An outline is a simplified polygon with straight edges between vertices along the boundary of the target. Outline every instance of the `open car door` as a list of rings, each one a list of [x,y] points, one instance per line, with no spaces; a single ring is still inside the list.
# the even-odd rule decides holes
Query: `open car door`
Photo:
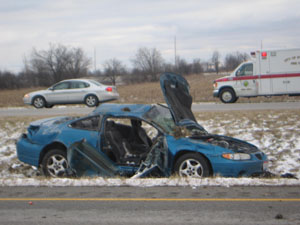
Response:
[[[139,168],[134,169],[134,167],[132,171],[126,171],[122,166],[118,166],[111,161],[103,152],[99,151],[89,144],[84,140],[79,141],[74,143],[68,148],[67,155],[69,166],[66,173],[70,176],[80,177],[85,176],[96,176],[107,177],[124,176],[128,177],[137,178],[156,175],[163,176],[170,176],[171,172],[168,166],[168,149],[166,140],[164,136],[160,136],[150,149],[149,153],[144,161],[140,164]]]

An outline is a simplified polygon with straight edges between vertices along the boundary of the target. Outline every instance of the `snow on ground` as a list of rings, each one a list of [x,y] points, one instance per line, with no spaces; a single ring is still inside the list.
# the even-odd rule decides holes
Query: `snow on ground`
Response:
[[[200,179],[175,178],[136,179],[114,178],[82,178],[78,179],[56,178],[46,178],[40,175],[40,172],[35,168],[17,160],[15,142],[28,125],[28,123],[17,121],[13,123],[7,120],[0,128],[0,186],[102,186],[139,186],[143,187],[156,186],[188,186],[192,187],[211,186],[223,186],[227,187],[239,185],[248,186],[273,186],[300,185],[300,179],[274,178],[225,178],[219,177]],[[277,174],[291,173],[300,178],[300,121],[298,115],[293,116],[293,114],[286,115],[287,112],[270,113],[266,116],[264,112],[260,112],[253,117],[242,115],[238,117],[234,114],[227,113],[225,116],[213,116],[213,118],[202,118],[201,115],[196,115],[200,124],[204,126],[210,133],[214,133],[231,136],[247,141],[257,146],[268,155],[269,161],[269,167],[271,172]]]

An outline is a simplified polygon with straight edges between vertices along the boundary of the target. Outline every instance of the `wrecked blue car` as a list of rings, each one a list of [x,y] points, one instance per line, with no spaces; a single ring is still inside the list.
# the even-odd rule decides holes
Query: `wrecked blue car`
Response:
[[[167,105],[156,104],[152,105],[138,104],[103,104],[88,115],[80,118],[72,117],[59,117],[40,120],[31,123],[26,134],[23,134],[17,143],[17,154],[20,161],[41,168],[45,175],[57,177],[69,175],[76,176],[103,176],[107,177],[118,176],[134,177],[157,176],[163,176],[167,177],[174,174],[185,177],[204,177],[217,175],[229,177],[248,176],[261,174],[266,170],[268,163],[267,156],[254,145],[234,138],[208,133],[196,120],[191,110],[192,102],[187,81],[182,76],[171,73],[163,73],[160,78],[160,85]]]

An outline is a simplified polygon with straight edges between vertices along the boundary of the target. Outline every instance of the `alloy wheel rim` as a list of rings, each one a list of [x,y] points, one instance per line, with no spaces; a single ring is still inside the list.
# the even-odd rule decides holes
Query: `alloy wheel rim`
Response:
[[[50,157],[47,162],[47,169],[49,173],[52,177],[59,177],[65,175],[65,172],[68,166],[67,160],[61,155],[57,154]]]
[[[186,159],[186,160],[182,162],[179,168],[179,175],[182,177],[189,177],[198,178],[203,176],[203,168],[201,164],[198,160],[192,159]]]

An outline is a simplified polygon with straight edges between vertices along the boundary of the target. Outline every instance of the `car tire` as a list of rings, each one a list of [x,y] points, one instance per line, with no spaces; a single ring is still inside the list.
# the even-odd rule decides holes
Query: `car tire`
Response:
[[[45,108],[51,108],[55,105],[51,104],[47,104],[46,103]]]
[[[66,170],[68,167],[67,156],[65,151],[60,149],[53,149],[49,151],[48,151],[43,158],[42,163],[42,169],[45,176],[58,177],[62,177],[66,176]]]
[[[233,90],[229,88],[226,88],[222,90],[220,94],[220,100],[224,103],[233,103],[237,101],[237,98],[234,91]]]
[[[35,98],[34,96],[32,103],[35,108],[43,108],[46,104],[46,103],[45,99],[41,96],[36,96]]]
[[[85,104],[89,107],[93,107],[98,106],[99,102],[98,98],[94,95],[90,95],[86,96],[85,100]]]
[[[210,169],[209,165],[207,161],[204,157],[199,154],[195,153],[188,153],[183,155],[176,161],[176,162],[174,166],[174,172],[180,176],[181,177],[188,177],[195,178],[208,177],[210,174]]]

